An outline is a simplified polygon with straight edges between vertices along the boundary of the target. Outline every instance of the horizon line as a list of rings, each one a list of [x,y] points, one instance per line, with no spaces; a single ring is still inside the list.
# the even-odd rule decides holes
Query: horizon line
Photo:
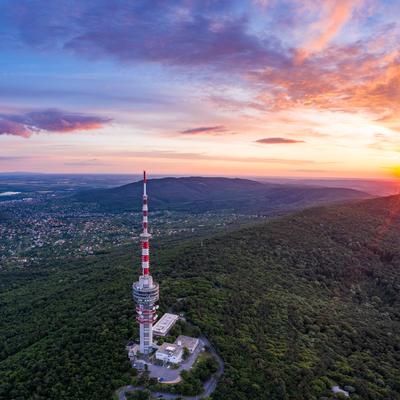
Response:
[[[291,176],[289,175],[285,176],[263,175],[236,175],[214,174],[197,174],[151,173],[150,176],[161,177],[215,177],[238,178],[269,179],[278,179],[301,180],[345,180],[378,181],[397,182],[397,179],[393,178],[377,177],[360,177],[356,176],[352,177],[345,177],[337,176],[333,177],[325,176],[318,177],[310,176]],[[141,177],[143,173],[111,172],[84,172],[80,173],[76,172],[49,172],[27,171],[0,171],[0,175],[72,175],[76,176],[79,175],[94,175],[105,176],[109,175],[114,176],[136,176]]]

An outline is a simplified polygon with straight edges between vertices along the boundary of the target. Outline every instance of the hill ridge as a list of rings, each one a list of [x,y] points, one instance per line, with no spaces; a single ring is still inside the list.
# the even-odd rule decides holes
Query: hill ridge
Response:
[[[245,213],[260,213],[271,214],[284,211],[301,208],[323,203],[361,199],[371,197],[368,193],[346,188],[311,187],[296,185],[287,185],[271,183],[263,183],[249,179],[217,177],[194,177],[167,177],[156,179],[148,179],[149,200],[152,210],[159,210],[168,209],[180,211],[197,212],[226,210]],[[99,208],[112,211],[140,209],[140,203],[142,187],[142,180],[109,189],[99,189],[82,191],[73,196],[73,200],[86,203],[95,203]]]

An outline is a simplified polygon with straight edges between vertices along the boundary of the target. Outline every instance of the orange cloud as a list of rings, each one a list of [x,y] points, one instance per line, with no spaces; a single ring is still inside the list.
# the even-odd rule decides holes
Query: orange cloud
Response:
[[[370,113],[373,120],[392,129],[400,129],[400,52],[382,49],[381,53],[369,53],[366,49],[369,44],[360,42],[346,47],[330,46],[319,54],[311,57],[301,64],[278,69],[268,68],[261,72],[257,72],[250,75],[250,79],[254,80],[258,85],[264,84],[264,88],[259,94],[257,100],[269,109],[278,110],[300,107],[310,107],[316,109],[327,109],[335,111],[357,112],[362,111]]]
[[[311,36],[314,32],[314,37],[310,40],[300,49],[296,53],[295,61],[297,64],[302,62],[311,54],[322,50],[340,31],[345,24],[351,17],[354,9],[361,4],[364,0],[326,0],[322,5],[321,18],[311,26]]]

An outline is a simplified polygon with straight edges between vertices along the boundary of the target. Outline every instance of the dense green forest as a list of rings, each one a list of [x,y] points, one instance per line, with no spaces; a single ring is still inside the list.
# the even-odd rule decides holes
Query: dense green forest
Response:
[[[400,400],[400,198],[396,196],[352,204],[311,209],[255,226],[205,239],[196,239],[180,244],[157,242],[153,249],[153,274],[161,284],[161,308],[173,307],[177,311],[182,312],[209,337],[225,361],[225,373],[213,396],[213,400],[283,399],[303,400],[330,398],[332,385],[350,388],[352,399],[375,400]],[[134,310],[130,292],[130,283],[139,271],[138,259],[132,256],[138,249],[128,248],[77,260],[72,259],[26,269],[0,271],[0,400],[89,399],[109,399],[115,389],[130,381],[130,373],[124,346],[128,339],[136,336],[137,329],[133,317]]]

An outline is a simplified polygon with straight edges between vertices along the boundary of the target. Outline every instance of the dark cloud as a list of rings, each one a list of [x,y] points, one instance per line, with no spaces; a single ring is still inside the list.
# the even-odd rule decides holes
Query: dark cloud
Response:
[[[59,48],[75,52],[90,58],[114,58],[124,63],[141,61],[183,66],[200,65],[225,70],[244,70],[270,66],[278,67],[287,62],[289,58],[283,49],[279,40],[271,36],[258,36],[251,32],[248,19],[243,13],[237,11],[235,4],[230,2],[178,1],[140,1],[123,0],[116,2],[101,0],[92,1],[62,0],[45,4],[37,0],[20,0],[17,5],[14,1],[6,1],[0,9],[0,13],[7,22],[8,32],[7,38],[13,37],[19,47],[26,45],[40,49]],[[11,28],[14,35],[9,34]]]
[[[69,113],[54,109],[47,109],[49,110],[38,111],[22,114],[0,114],[0,135],[6,134],[24,137],[26,138],[30,136],[34,133],[43,132],[51,132],[66,133],[75,131],[99,129],[111,120],[103,117],[84,115],[76,113]]]
[[[189,135],[204,134],[212,134],[231,133],[225,127],[221,125],[216,125],[218,126],[205,126],[187,129],[180,132],[180,133]]]
[[[286,144],[301,143],[305,143],[304,141],[278,137],[271,137],[267,138],[263,138],[256,141],[257,143],[268,144]]]

